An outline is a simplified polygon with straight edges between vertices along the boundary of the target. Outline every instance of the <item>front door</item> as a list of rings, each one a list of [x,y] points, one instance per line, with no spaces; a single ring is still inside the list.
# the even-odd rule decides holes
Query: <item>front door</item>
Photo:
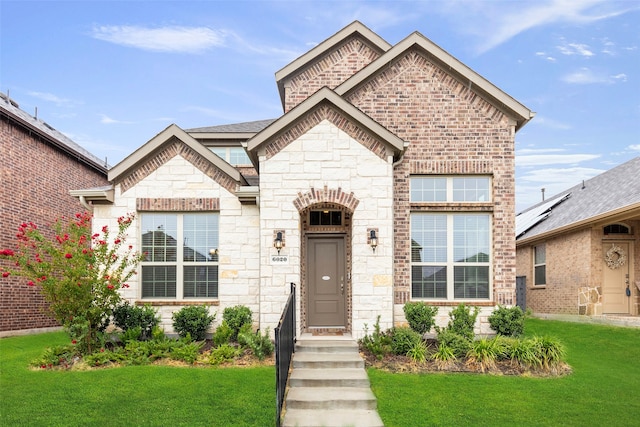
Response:
[[[342,328],[346,327],[346,304],[345,289],[346,285],[345,268],[345,237],[321,237],[309,236],[307,250],[307,275],[308,281],[307,304],[308,310],[307,323],[308,327],[333,327]]]
[[[603,284],[602,289],[603,313],[608,314],[630,314],[630,297],[627,296],[626,290],[629,283],[629,266],[631,259],[629,251],[630,247],[629,243],[625,242],[615,242],[614,244],[610,243],[603,244],[603,254],[605,255],[610,252],[608,258],[610,265],[607,264],[607,257],[605,257],[603,269]],[[621,254],[623,254],[626,258],[624,262],[616,262]],[[612,248],[616,248],[615,252]]]

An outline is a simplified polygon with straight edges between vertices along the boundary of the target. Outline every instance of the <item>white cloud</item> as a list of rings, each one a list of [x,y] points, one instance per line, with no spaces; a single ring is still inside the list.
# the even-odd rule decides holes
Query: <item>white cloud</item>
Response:
[[[532,166],[543,166],[563,164],[567,164],[572,165],[580,163],[580,162],[592,160],[600,157],[600,155],[594,154],[533,154],[531,155],[526,155],[520,156],[516,155],[516,164],[518,167],[525,166],[531,167]]]
[[[105,124],[131,124],[134,122],[126,121],[122,121],[114,119],[104,114],[100,114],[101,120],[100,118],[100,123]]]
[[[33,97],[47,102],[51,102],[55,104],[60,107],[65,106],[72,106],[78,103],[68,98],[62,98],[50,93],[31,91],[27,93]]]
[[[621,73],[616,75],[610,76],[611,79],[623,82],[626,82],[627,80],[627,75],[623,73]]]
[[[589,68],[583,67],[576,71],[565,75],[560,79],[565,82],[572,84],[610,84],[627,81],[627,74],[621,73],[614,75],[607,75],[595,72]]]
[[[560,52],[561,54],[569,56],[576,55],[586,57],[590,57],[595,55],[590,49],[588,45],[584,44],[576,43],[565,43],[556,47]]]
[[[630,145],[629,144],[628,149],[635,151],[640,151],[640,144],[635,144],[634,145]]]
[[[515,2],[508,4],[511,2],[479,2],[482,6],[471,7],[472,2],[456,2],[458,6],[463,6],[469,15],[468,24],[477,35],[482,36],[489,35],[478,49],[478,53],[483,53],[507,41],[521,33],[533,28],[555,23],[579,24],[583,25],[621,15],[635,8],[620,9],[619,3],[613,3],[606,0],[540,0],[532,3]],[[580,51],[580,46],[575,46],[576,54]],[[485,15],[478,20],[478,13]],[[455,11],[460,14],[460,7]],[[583,50],[583,54],[587,54],[587,50]],[[512,7],[505,12],[510,5]]]
[[[219,31],[204,27],[184,27],[176,26],[170,27],[148,28],[136,26],[95,26],[92,31],[92,37],[101,40],[120,45],[145,50],[160,52],[187,53],[201,53],[213,47],[224,46],[226,34],[224,31]]]

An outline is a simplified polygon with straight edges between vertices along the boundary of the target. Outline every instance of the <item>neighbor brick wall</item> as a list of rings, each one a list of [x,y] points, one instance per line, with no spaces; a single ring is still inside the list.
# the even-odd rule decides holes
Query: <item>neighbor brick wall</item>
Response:
[[[106,175],[88,167],[77,159],[62,152],[36,134],[18,125],[3,114],[0,119],[0,156],[2,160],[0,194],[1,214],[0,221],[0,248],[14,248],[17,228],[20,223],[31,221],[41,226],[49,224],[62,215],[69,216],[85,210],[78,200],[69,195],[69,190],[95,187],[107,185]],[[37,289],[26,286],[26,280],[11,277],[0,281],[0,331],[7,331],[58,326],[56,322],[45,313],[45,304]]]
[[[415,174],[484,174],[493,176],[493,205],[479,207],[493,212],[493,291],[495,304],[515,304],[515,213],[514,146],[515,130],[513,121],[471,89],[434,64],[420,50],[408,50],[366,83],[349,94],[348,100],[385,127],[410,144],[401,163],[394,169],[394,225],[395,247],[394,286],[395,304],[404,304],[410,297],[410,214],[412,207],[409,201],[409,177]],[[479,209],[474,205],[450,205],[449,209],[461,211]]]

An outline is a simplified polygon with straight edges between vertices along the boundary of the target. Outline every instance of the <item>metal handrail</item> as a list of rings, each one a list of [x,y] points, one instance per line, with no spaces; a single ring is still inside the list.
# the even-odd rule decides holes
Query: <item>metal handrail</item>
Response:
[[[276,426],[280,427],[281,416],[287,384],[289,376],[291,361],[295,350],[296,334],[295,320],[296,316],[295,309],[296,305],[295,300],[295,283],[291,283],[291,291],[278,324],[274,331],[275,335],[276,383]]]

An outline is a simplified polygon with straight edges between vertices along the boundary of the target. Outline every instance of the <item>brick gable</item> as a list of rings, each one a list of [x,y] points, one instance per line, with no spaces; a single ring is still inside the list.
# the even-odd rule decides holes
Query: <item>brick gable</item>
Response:
[[[334,88],[378,58],[380,54],[378,50],[374,49],[359,35],[353,35],[337,46],[333,50],[321,57],[316,61],[310,63],[287,81],[285,85],[285,112],[287,112],[324,86]]]

